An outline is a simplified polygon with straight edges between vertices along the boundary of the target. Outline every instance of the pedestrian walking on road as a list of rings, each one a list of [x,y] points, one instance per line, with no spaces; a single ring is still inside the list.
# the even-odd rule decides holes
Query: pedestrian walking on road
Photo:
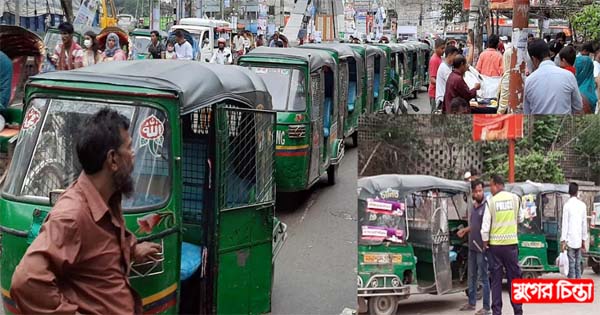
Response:
[[[77,42],[73,40],[74,29],[72,23],[64,22],[58,26],[61,36],[61,40],[54,49],[54,53],[52,59],[58,71],[75,69],[83,67],[83,51],[81,47]]]
[[[469,251],[468,258],[468,302],[459,309],[462,311],[471,311],[476,309],[477,282],[481,281],[483,288],[483,308],[476,312],[475,315],[487,315],[491,314],[490,305],[490,287],[487,260],[485,256],[483,241],[481,235],[481,226],[486,205],[483,188],[484,184],[481,180],[475,179],[471,184],[473,202],[473,208],[469,216],[468,227],[459,230],[457,234],[461,238],[468,234]]]
[[[436,39],[435,43],[435,47],[434,54],[433,53],[429,62],[429,74],[430,80],[428,89],[428,93],[430,100],[431,110],[432,114],[437,108],[436,100],[435,96],[436,92],[436,78],[438,70],[440,66],[443,62],[442,57],[446,45],[444,40],[440,39]]]
[[[492,193],[492,197],[488,200],[485,210],[482,222],[481,231],[482,240],[484,244],[484,250],[489,250],[492,299],[492,309],[494,315],[501,315],[503,302],[502,299],[502,281],[504,277],[503,269],[505,270],[508,283],[510,285],[513,279],[521,278],[522,275],[518,259],[518,237],[517,232],[520,203],[517,195],[504,191],[504,181],[502,177],[498,175],[494,175],[490,182],[490,189]],[[522,304],[517,304],[511,301],[512,306],[515,315],[523,315]]]
[[[562,250],[567,250],[567,254],[569,262],[569,267],[568,278],[573,278],[580,279],[582,271],[581,268],[581,256],[585,251],[585,242],[588,236],[587,227],[587,217],[586,204],[577,198],[578,190],[578,184],[574,183],[569,183],[569,191],[570,199],[564,204],[562,217],[561,244]]]

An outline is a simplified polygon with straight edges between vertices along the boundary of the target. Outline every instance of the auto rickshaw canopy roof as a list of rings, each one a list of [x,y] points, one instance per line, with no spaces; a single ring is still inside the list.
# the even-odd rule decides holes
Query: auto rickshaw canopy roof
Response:
[[[252,108],[258,108],[268,110],[272,109],[271,97],[262,79],[247,69],[240,67],[201,63],[194,61],[150,60],[134,60],[132,61],[118,61],[99,64],[70,71],[49,72],[32,78],[31,83],[40,80],[51,80],[75,82],[98,83],[120,86],[146,88],[175,93],[180,100],[181,113],[186,114],[203,107],[229,99],[235,100]]]
[[[539,183],[529,182],[520,183],[505,184],[505,190],[521,196],[527,195],[531,194],[536,195],[540,193],[549,193],[556,192],[568,194],[568,185],[562,184]]]
[[[470,184],[464,181],[450,180],[427,175],[408,175],[386,174],[375,176],[362,178],[358,180],[358,186],[361,190],[359,193],[359,199],[369,198],[382,192],[388,189],[396,189],[401,196],[420,191],[436,189],[447,192],[457,192],[470,193]]]
[[[314,48],[319,49],[324,49],[331,50],[337,52],[340,58],[345,58],[349,57],[360,58],[360,55],[353,50],[352,48],[345,44],[337,43],[326,43],[322,44],[305,44],[299,48],[312,49]]]
[[[405,45],[401,44],[394,43],[391,43],[387,44],[380,44],[382,45],[390,48],[393,53],[406,52],[408,49]]]
[[[410,47],[411,46],[415,48],[415,49],[426,50],[431,50],[430,46],[424,43],[420,42],[412,41],[408,41],[410,42],[406,42],[402,43],[405,44]]]
[[[23,56],[31,56],[36,57],[42,55],[44,51],[44,44],[42,39],[36,34],[22,27],[9,25],[0,25],[0,50],[6,54],[11,59]]]
[[[287,58],[299,60],[305,62],[309,65],[311,73],[325,66],[335,70],[336,66],[336,61],[329,53],[319,50],[315,50],[295,48],[271,48],[262,46],[253,50],[249,53],[239,58],[243,61],[247,55],[247,57],[281,58]]]

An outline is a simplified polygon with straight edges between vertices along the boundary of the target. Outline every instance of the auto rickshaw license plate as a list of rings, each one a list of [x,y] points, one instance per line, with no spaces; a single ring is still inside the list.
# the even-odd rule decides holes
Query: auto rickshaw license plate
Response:
[[[391,263],[398,264],[398,263],[402,263],[402,255],[398,254],[388,255],[390,254],[364,254],[363,257],[363,263],[368,264],[389,264],[390,262],[390,257],[391,259]]]

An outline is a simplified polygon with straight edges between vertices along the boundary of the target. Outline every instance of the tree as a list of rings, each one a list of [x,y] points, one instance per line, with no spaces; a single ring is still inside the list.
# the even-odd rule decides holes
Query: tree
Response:
[[[463,6],[463,0],[445,0],[442,4],[442,19],[447,22],[450,22],[454,20],[454,18],[460,15],[461,17],[464,15]]]
[[[572,16],[571,21],[573,27],[577,32],[583,36],[584,40],[600,40],[600,4],[595,4],[586,6],[580,11]]]

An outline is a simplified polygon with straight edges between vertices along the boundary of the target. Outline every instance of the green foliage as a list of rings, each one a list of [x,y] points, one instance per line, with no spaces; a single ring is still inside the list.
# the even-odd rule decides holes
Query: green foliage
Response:
[[[520,181],[529,180],[552,183],[561,183],[564,179],[564,175],[559,163],[563,153],[559,151],[552,151],[552,145],[560,139],[561,120],[564,118],[560,116],[527,116],[524,123],[526,127],[530,122],[533,128],[529,131],[525,130],[525,138],[517,140],[515,151],[515,180]],[[496,174],[508,175],[508,141],[495,141],[493,142],[487,142],[482,149],[484,157],[484,169],[487,174]]]
[[[518,182],[529,180],[537,182],[550,183],[564,183],[565,178],[562,170],[560,167],[559,162],[562,157],[562,153],[558,152],[553,152],[547,153],[539,151],[533,151],[524,155],[517,155],[515,158],[515,181]],[[507,178],[508,176],[508,161],[506,160],[501,164],[497,164],[495,168],[485,170],[489,174],[499,174]]]
[[[600,40],[600,4],[593,4],[582,7],[583,9],[572,16],[571,21],[573,28],[587,40]]]
[[[442,4],[442,20],[450,22],[456,17],[460,15],[464,15],[463,8],[463,0],[445,0]]]
[[[576,152],[580,154],[580,158],[586,163],[591,170],[596,173],[600,172],[600,119],[594,115],[588,115],[586,116],[580,117],[577,125],[577,129],[582,131],[579,135],[575,143],[574,148]]]

